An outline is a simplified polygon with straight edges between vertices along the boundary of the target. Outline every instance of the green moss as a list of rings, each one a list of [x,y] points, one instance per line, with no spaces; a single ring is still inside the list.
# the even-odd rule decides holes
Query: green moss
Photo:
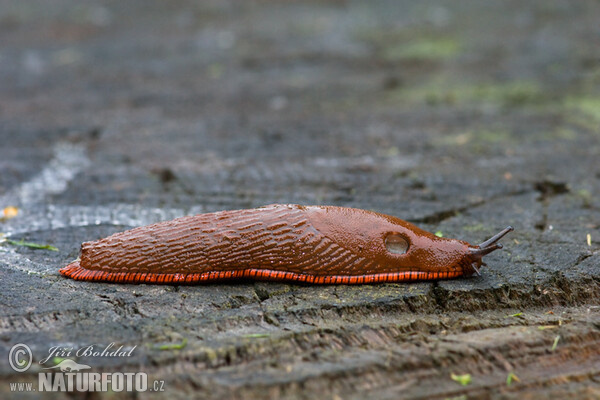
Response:
[[[472,131],[473,140],[477,142],[481,142],[493,144],[498,143],[504,143],[510,141],[512,138],[510,132],[503,130],[489,130],[485,129],[473,132]]]
[[[269,297],[273,297],[282,295],[290,292],[291,290],[291,286],[289,285],[285,285],[280,288],[275,290],[273,290],[269,291]]]
[[[460,45],[456,40],[445,38],[433,38],[431,39],[421,39],[394,45],[387,47],[383,50],[383,58],[389,61],[405,61],[409,60],[422,61],[437,61],[451,58],[457,55],[460,50]]]
[[[593,197],[591,193],[586,189],[581,189],[576,192],[576,196],[581,200],[583,204],[581,205],[585,208],[590,208],[592,205],[593,201]]]
[[[451,84],[452,77],[441,76],[437,79],[433,79],[423,86],[411,89],[399,89],[392,94],[391,101],[412,104],[427,104],[432,106],[443,105],[467,105],[471,104],[479,106],[516,107],[528,104],[536,104],[549,101],[541,89],[534,81],[514,81],[505,83]]]
[[[480,102],[489,103],[505,106],[516,106],[533,102],[541,96],[540,90],[537,85],[531,82],[517,81],[504,84],[483,84],[469,85],[455,88],[451,93],[458,103]]]
[[[472,232],[476,232],[481,231],[485,229],[485,227],[483,224],[479,223],[477,224],[464,226],[463,228],[465,231]]]
[[[208,71],[207,72],[210,78],[213,79],[219,79],[223,74],[224,70],[222,65],[218,63],[213,63],[208,67]]]
[[[568,128],[560,127],[552,131],[545,131],[530,132],[526,135],[519,135],[505,129],[492,129],[484,129],[474,130],[453,134],[447,134],[433,139],[433,144],[439,146],[468,146],[476,150],[481,150],[491,145],[497,144],[514,145],[525,142],[543,141],[552,140],[574,140],[577,136],[577,132]]]
[[[597,124],[600,123],[600,97],[568,97],[565,101],[565,105],[568,111],[575,111],[588,118],[593,120],[593,122]]]
[[[574,130],[562,127],[558,127],[555,131],[550,133],[550,134],[553,138],[567,140],[572,140],[576,139],[577,135],[577,134]]]
[[[218,353],[214,349],[207,347],[203,348],[200,349],[204,352],[204,353],[209,364],[214,364],[218,359]]]
[[[485,130],[470,131],[452,135],[445,135],[441,137],[435,138],[433,143],[436,145],[447,146],[461,146],[463,145],[478,146],[493,144],[507,143],[511,142],[513,138],[510,132],[505,130],[491,130],[483,129]]]

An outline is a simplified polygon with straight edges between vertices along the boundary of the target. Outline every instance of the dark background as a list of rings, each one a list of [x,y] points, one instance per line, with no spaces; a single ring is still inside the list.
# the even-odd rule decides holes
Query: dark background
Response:
[[[461,1],[333,1],[117,1],[95,2],[43,0],[37,1],[0,1],[0,207],[19,206],[18,217],[0,222],[0,231],[18,239],[57,246],[57,252],[0,244],[0,393],[9,396],[9,381],[37,381],[40,364],[18,375],[6,363],[9,349],[19,341],[32,347],[35,361],[46,357],[49,346],[103,344],[138,346],[130,359],[79,358],[97,372],[145,372],[165,382],[166,396],[214,398],[472,398],[600,398],[600,88],[600,3],[596,1]],[[431,231],[477,243],[509,224],[517,229],[503,241],[506,248],[489,256],[481,277],[429,283],[318,287],[270,283],[221,284],[186,287],[86,283],[63,279],[57,269],[77,257],[80,243],[136,226],[188,214],[259,206],[271,203],[325,204],[370,209],[405,219]],[[450,374],[472,374],[472,383],[464,387],[451,379]],[[521,382],[505,383],[511,371]]]

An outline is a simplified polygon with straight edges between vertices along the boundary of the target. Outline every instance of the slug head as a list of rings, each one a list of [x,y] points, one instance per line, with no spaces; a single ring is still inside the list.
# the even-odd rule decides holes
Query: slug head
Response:
[[[473,273],[480,275],[479,268],[481,265],[485,265],[482,260],[482,257],[498,249],[504,248],[501,244],[497,243],[500,239],[510,232],[511,232],[515,229],[511,226],[507,226],[506,228],[496,234],[489,239],[483,242],[477,246],[469,247],[468,261],[470,262],[473,269]]]
[[[440,272],[459,271],[464,275],[479,274],[479,267],[483,264],[482,257],[501,247],[496,242],[513,229],[509,227],[478,246],[473,246],[464,241],[439,237],[421,229],[412,224],[395,217],[364,210],[336,207],[306,207],[311,223],[320,233],[356,255],[373,262],[374,271],[360,271],[364,273],[408,271]]]

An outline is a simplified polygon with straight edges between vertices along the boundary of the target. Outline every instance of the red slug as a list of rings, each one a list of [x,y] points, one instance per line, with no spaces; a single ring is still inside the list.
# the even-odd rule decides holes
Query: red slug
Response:
[[[80,259],[61,269],[60,274],[77,280],[138,283],[184,284],[239,279],[303,282],[315,284],[353,284],[445,279],[478,274],[484,255],[502,247],[497,241],[514,229],[510,226],[476,247],[460,240],[438,237],[398,218],[364,210],[329,206],[274,205],[255,209],[226,211],[189,216],[128,230],[97,241],[82,243]]]

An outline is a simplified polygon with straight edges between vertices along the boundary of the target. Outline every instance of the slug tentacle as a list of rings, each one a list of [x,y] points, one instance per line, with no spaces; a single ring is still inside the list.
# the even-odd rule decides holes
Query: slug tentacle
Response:
[[[486,264],[482,261],[482,257],[496,250],[503,248],[502,244],[496,243],[503,237],[510,232],[511,232],[515,229],[511,226],[509,226],[504,229],[493,236],[487,240],[475,247],[469,247],[469,254],[473,271],[476,275],[481,276],[479,267]]]
[[[511,226],[507,226],[507,227],[498,233],[487,240],[478,245],[478,247],[483,248],[487,247],[495,243],[505,236],[507,234],[513,231],[515,229]]]
[[[240,279],[283,281],[317,284],[354,284],[446,279],[479,274],[482,256],[502,247],[497,241],[513,229],[509,227],[476,247],[456,239],[440,238],[398,218],[365,210],[328,206],[274,205],[254,209],[227,211],[185,217],[133,229],[97,241],[83,243],[80,259],[59,270],[62,275],[78,280],[132,283],[188,284]]]
[[[502,249],[504,247],[500,244],[493,244],[493,245],[485,247],[486,248],[474,248],[470,249],[470,254],[474,256],[478,256],[481,257],[490,253],[498,249]]]

